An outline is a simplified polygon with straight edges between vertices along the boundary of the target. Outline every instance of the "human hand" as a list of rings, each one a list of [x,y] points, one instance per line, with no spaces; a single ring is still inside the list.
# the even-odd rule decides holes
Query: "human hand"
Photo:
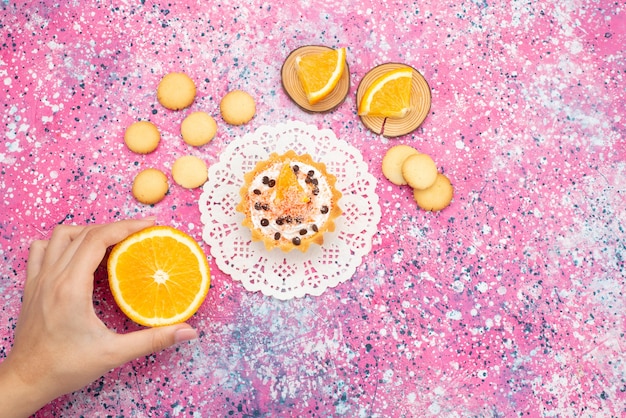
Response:
[[[30,248],[22,306],[16,327],[13,348],[0,366],[0,410],[3,414],[9,412],[14,416],[27,416],[57,397],[79,389],[111,370],[131,360],[166,348],[176,343],[197,338],[197,332],[186,323],[141,330],[125,334],[118,334],[109,329],[96,315],[92,302],[94,273],[106,253],[107,248],[137,231],[154,224],[153,219],[129,220],[103,225],[79,226],[57,226],[49,241],[34,241]]]

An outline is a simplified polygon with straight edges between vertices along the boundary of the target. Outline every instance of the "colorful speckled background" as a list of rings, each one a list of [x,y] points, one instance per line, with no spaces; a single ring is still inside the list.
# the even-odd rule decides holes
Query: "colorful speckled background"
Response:
[[[190,323],[202,331],[200,339],[117,368],[80,392],[62,397],[40,411],[39,416],[181,416],[512,417],[617,417],[626,415],[625,305],[626,211],[626,5],[620,1],[477,1],[321,0],[204,2],[198,1],[38,2],[0,1],[0,230],[1,356],[9,350],[19,309],[29,242],[48,237],[55,224],[105,222],[151,214],[201,240],[200,214],[196,202],[201,192],[172,186],[167,198],[154,207],[138,204],[130,195],[130,184],[137,171],[150,165],[168,171],[176,157],[192,153],[213,164],[229,141],[263,125],[296,119],[331,130],[361,150],[378,182],[382,216],[372,249],[353,278],[320,296],[283,302],[247,291],[214,266],[211,294]],[[423,73],[433,89],[432,111],[416,132],[391,140],[370,133],[355,113],[355,94],[360,79],[374,66],[388,61],[408,63]],[[291,50],[309,44],[347,47],[352,87],[346,101],[331,114],[307,114],[295,106],[281,89],[280,66]],[[451,206],[438,214],[417,210],[409,189],[391,185],[381,174],[381,159],[390,145],[403,143],[429,153],[452,180],[457,194]],[[185,71],[197,82],[198,96],[190,110],[167,112],[155,99],[158,80],[169,71]],[[244,127],[228,127],[219,116],[219,99],[235,87],[249,91],[257,100],[257,116]],[[179,137],[180,121],[194,109],[214,114],[220,129],[213,142],[199,149],[188,148]],[[159,126],[164,139],[155,153],[141,157],[125,149],[122,133],[131,122],[147,118]],[[96,304],[103,321],[120,332],[138,329],[113,305],[103,268],[96,273]]]

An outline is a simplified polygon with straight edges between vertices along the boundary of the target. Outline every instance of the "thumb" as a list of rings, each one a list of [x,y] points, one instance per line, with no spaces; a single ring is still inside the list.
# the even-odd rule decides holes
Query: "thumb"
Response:
[[[118,353],[117,357],[120,365],[139,357],[148,355],[165,349],[175,344],[195,339],[198,337],[196,330],[186,323],[150,328],[125,334],[118,334],[117,349]]]

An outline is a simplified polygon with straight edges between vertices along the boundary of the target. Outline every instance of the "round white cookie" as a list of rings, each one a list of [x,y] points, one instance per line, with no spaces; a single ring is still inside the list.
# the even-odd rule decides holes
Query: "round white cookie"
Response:
[[[428,154],[418,153],[407,157],[403,163],[401,168],[402,174],[408,185],[415,189],[426,189],[434,184],[437,177],[437,167],[433,159]]]
[[[214,118],[206,112],[198,111],[190,114],[184,119],[181,125],[181,135],[186,143],[192,146],[201,146],[206,144],[212,140],[216,134],[217,130],[217,124]]]
[[[160,104],[168,109],[173,110],[179,110],[190,106],[194,101],[196,93],[196,86],[192,79],[184,73],[173,72],[164,76],[160,82],[157,89],[157,98]]]
[[[147,154],[153,152],[157,147],[160,141],[160,134],[158,128],[152,123],[148,121],[139,121],[132,124],[126,129],[124,137],[125,143],[130,150],[136,153],[143,154]]]
[[[206,163],[198,157],[189,155],[178,158],[174,163],[172,167],[172,176],[175,182],[184,188],[191,189],[199,187],[207,181],[208,177],[208,169]]]
[[[439,211],[447,207],[451,202],[454,193],[454,189],[449,179],[444,174],[438,173],[435,181],[433,185],[426,189],[414,189],[413,193],[414,199],[420,208],[429,211]]]
[[[242,125],[248,123],[254,116],[256,112],[256,105],[254,100],[251,95],[244,91],[240,90],[234,90],[225,95],[221,101],[220,106],[221,115],[224,121],[232,125]]]
[[[419,152],[416,149],[407,145],[397,145],[392,147],[388,150],[383,158],[382,165],[382,172],[385,177],[394,184],[399,185],[404,185],[408,183],[403,176],[402,171],[402,166],[405,160],[410,156]]]
[[[149,168],[138,173],[133,182],[132,191],[133,196],[140,202],[146,204],[153,204],[157,203],[163,199],[167,193],[169,189],[168,181],[166,175],[160,170],[153,168]]]

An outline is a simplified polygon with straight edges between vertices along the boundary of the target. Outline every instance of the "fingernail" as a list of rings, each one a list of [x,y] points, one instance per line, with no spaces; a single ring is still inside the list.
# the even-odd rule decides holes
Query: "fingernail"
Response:
[[[147,216],[142,219],[142,220],[147,221],[155,222],[157,218],[155,215],[149,215],[151,216]]]
[[[199,336],[198,335],[195,329],[191,328],[182,328],[175,331],[175,343],[179,343],[192,340],[197,338]]]

